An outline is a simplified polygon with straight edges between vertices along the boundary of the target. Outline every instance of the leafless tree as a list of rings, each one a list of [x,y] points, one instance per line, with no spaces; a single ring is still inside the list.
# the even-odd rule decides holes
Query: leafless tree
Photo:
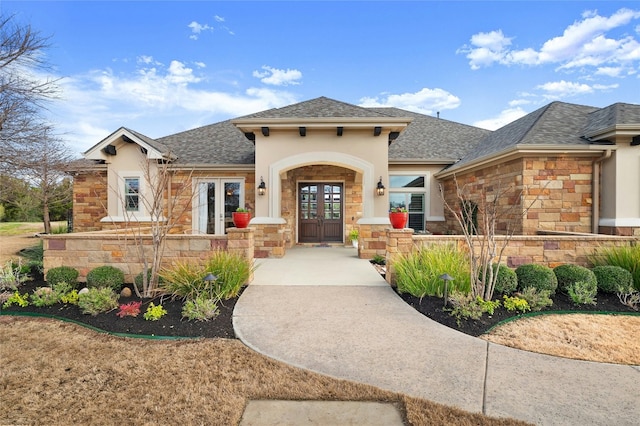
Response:
[[[456,204],[451,204],[446,199],[441,185],[440,190],[445,207],[454,217],[462,230],[469,251],[472,297],[480,296],[485,300],[492,300],[497,278],[497,269],[503,260],[505,249],[516,231],[514,224],[515,219],[524,217],[528,211],[539,197],[534,200],[527,206],[523,206],[523,195],[526,189],[522,187],[517,188],[505,186],[504,182],[498,181],[492,188],[491,193],[483,186],[477,190],[471,191],[467,185],[460,186],[455,175],[453,176],[456,192]],[[499,227],[502,235],[497,239]]]

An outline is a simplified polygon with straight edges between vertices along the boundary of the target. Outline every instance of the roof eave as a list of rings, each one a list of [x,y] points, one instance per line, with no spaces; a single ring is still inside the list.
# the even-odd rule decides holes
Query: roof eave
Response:
[[[610,126],[606,128],[596,130],[586,134],[585,135],[586,139],[594,141],[601,140],[617,136],[636,136],[640,130],[640,123],[638,124],[621,124]]]
[[[443,170],[434,174],[435,178],[440,179],[449,177],[453,175],[468,172],[477,169],[483,168],[497,162],[503,163],[516,158],[529,154],[549,154],[553,155],[562,154],[569,154],[585,156],[595,156],[604,151],[609,150],[616,150],[616,145],[516,145],[497,154],[492,154],[481,157],[457,167],[455,164],[451,167]]]

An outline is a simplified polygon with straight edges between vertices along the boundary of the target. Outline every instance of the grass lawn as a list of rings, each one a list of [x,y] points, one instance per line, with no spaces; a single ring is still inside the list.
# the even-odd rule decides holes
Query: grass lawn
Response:
[[[240,341],[227,339],[210,339],[178,341],[119,338],[97,333],[72,324],[52,320],[0,317],[0,357],[3,365],[0,371],[0,399],[3,407],[0,417],[1,424],[200,424],[237,425],[249,399],[382,401],[395,403],[404,415],[406,424],[417,425],[523,425],[527,423],[506,419],[497,419],[386,391],[367,385],[335,379],[286,365],[261,355],[245,347]]]
[[[44,231],[44,226],[42,222],[0,222],[0,236],[12,236],[28,234],[33,234]],[[52,230],[62,226],[66,226],[66,221],[60,221],[58,222],[51,222]]]

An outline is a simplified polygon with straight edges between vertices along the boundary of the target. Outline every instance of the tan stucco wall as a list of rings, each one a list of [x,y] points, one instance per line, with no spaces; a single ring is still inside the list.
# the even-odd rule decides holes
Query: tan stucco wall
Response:
[[[640,146],[630,146],[630,137],[616,142],[617,148],[609,159],[605,160],[602,165],[602,177],[600,225],[612,227],[640,227]]]
[[[260,197],[256,200],[256,216],[281,218],[280,180],[286,178],[286,171],[309,165],[334,165],[352,170],[362,175],[363,217],[386,217],[387,205],[385,197],[374,196],[375,187],[380,177],[387,183],[388,149],[388,134],[383,133],[376,137],[372,135],[370,130],[345,130],[343,136],[337,136],[335,128],[331,130],[325,129],[312,129],[307,131],[307,136],[301,137],[297,131],[272,129],[268,138],[256,133],[256,167],[255,172],[257,177],[263,176],[268,188],[268,196]]]

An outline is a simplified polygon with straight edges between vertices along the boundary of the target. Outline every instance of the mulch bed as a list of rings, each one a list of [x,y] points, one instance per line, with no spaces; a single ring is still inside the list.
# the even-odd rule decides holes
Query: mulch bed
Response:
[[[181,314],[183,302],[165,297],[153,299],[144,299],[139,317],[118,317],[115,310],[93,316],[82,314],[78,306],[57,304],[50,307],[39,307],[29,306],[25,308],[14,306],[1,310],[0,313],[8,312],[15,313],[32,313],[53,316],[78,322],[109,332],[136,335],[199,338],[236,338],[233,328],[232,317],[237,297],[219,303],[219,315],[214,319],[207,321],[190,321],[183,319]],[[428,296],[421,299],[407,294],[398,294],[405,302],[424,315],[442,324],[473,336],[479,336],[504,320],[519,316],[501,307],[497,308],[492,316],[484,314],[480,320],[463,320],[459,326],[456,320],[444,307],[442,298]],[[596,305],[575,305],[565,294],[558,294],[553,297],[554,303],[551,307],[545,308],[542,312],[570,311],[575,312],[608,312],[631,313],[637,312],[630,308],[622,305],[615,294],[598,294]],[[157,321],[148,321],[141,317],[150,302],[161,303],[168,313]],[[20,292],[31,294],[36,287],[47,286],[43,280],[26,282],[20,288]],[[141,300],[134,296],[127,298],[120,298],[118,303],[122,304]]]
[[[2,313],[8,312],[17,313],[32,313],[53,316],[78,322],[112,333],[121,333],[134,335],[202,338],[235,338],[232,322],[232,315],[237,298],[226,300],[219,303],[219,315],[214,319],[207,321],[189,321],[181,317],[183,303],[180,299],[172,300],[164,296],[164,298],[144,299],[140,314],[136,317],[129,316],[121,318],[116,315],[118,309],[93,316],[82,313],[77,306],[57,304],[49,307],[40,307],[30,306],[23,308],[14,305],[0,311]],[[156,305],[161,304],[168,313],[157,321],[148,321],[143,318],[143,314],[151,301]],[[26,282],[19,289],[21,294],[27,292],[31,294],[36,287],[47,286],[43,280]],[[118,303],[123,304],[141,300],[134,295],[128,298],[120,297]]]
[[[499,323],[506,320],[524,316],[507,311],[502,305],[495,310],[492,316],[485,314],[478,320],[464,320],[458,325],[456,319],[444,307],[442,298],[427,296],[420,298],[407,294],[398,294],[405,302],[424,315],[442,324],[473,336],[478,336],[486,332]],[[561,312],[584,313],[604,312],[627,313],[639,313],[628,307],[623,305],[615,294],[598,293],[596,305],[575,305],[568,295],[558,293],[552,297],[553,305],[540,311],[547,313]]]

